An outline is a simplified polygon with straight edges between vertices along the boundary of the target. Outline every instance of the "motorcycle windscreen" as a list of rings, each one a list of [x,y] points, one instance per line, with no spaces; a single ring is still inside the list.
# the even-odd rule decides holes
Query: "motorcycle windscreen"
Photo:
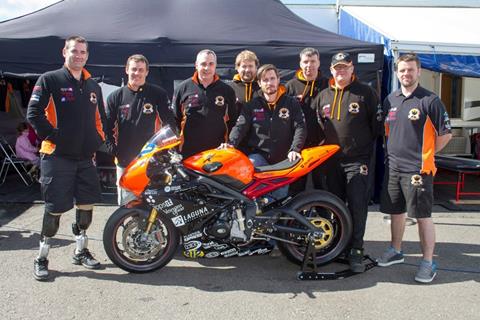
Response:
[[[253,179],[254,169],[253,165],[245,154],[238,150],[233,148],[228,148],[226,149],[215,149],[207,150],[187,158],[184,162],[185,167],[194,170],[210,177],[218,181],[226,184],[238,190],[240,190],[252,182]]]
[[[123,188],[128,190],[139,197],[150,181],[149,177],[147,175],[147,169],[151,158],[157,153],[163,150],[170,149],[180,144],[181,140],[169,126],[165,126],[157,132],[147,141],[138,155],[126,168],[120,180],[120,186]]]

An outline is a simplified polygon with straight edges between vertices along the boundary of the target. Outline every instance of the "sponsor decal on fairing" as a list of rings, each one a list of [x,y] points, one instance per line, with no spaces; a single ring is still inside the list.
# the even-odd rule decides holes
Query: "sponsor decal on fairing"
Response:
[[[183,216],[185,223],[188,223],[192,221],[205,216],[209,214],[210,213],[207,207],[203,207],[199,209],[198,209]]]
[[[215,258],[221,255],[220,254],[220,253],[216,251],[211,251],[213,252],[209,252],[205,254],[205,258]]]
[[[182,237],[185,242],[202,237],[203,235],[201,231],[195,231],[195,232],[188,234]]]
[[[237,249],[233,248],[228,250],[227,250],[220,253],[221,256],[226,257],[230,257],[238,254],[238,253]]]
[[[184,246],[184,249],[188,251],[189,250],[198,250],[202,245],[201,241],[197,241],[195,240],[193,241],[185,242],[183,246]]]
[[[182,216],[177,216],[171,219],[174,225],[178,227],[181,226],[185,225],[185,222]]]

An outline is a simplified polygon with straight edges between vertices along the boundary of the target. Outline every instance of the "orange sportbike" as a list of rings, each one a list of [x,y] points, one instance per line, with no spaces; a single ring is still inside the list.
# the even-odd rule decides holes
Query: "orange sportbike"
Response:
[[[104,229],[103,242],[107,255],[118,267],[131,272],[148,272],[165,266],[173,257],[180,245],[185,256],[192,258],[207,258],[245,256],[268,253],[273,250],[272,239],[276,242],[281,252],[291,261],[298,264],[305,264],[305,257],[314,249],[310,261],[317,265],[327,264],[343,252],[350,240],[352,229],[351,217],[344,203],[332,194],[325,191],[306,191],[276,200],[271,192],[290,184],[322,164],[340,148],[335,145],[318,146],[302,150],[300,159],[291,162],[286,160],[274,165],[255,168],[245,154],[233,148],[207,150],[184,160],[175,149],[182,141],[169,127],[165,127],[154,135],[145,145],[140,153],[125,170],[120,180],[121,186],[135,194],[136,199],[116,210],[108,220]]]

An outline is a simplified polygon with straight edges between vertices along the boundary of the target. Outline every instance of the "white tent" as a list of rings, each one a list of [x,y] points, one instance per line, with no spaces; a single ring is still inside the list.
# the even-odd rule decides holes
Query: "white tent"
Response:
[[[356,39],[385,44],[385,55],[395,58],[402,52],[414,51],[419,53],[423,68],[435,71],[470,77],[480,77],[480,33],[475,25],[480,19],[480,8],[393,7],[369,7],[347,6],[341,8],[339,20],[339,33]],[[392,81],[394,89],[397,81]]]

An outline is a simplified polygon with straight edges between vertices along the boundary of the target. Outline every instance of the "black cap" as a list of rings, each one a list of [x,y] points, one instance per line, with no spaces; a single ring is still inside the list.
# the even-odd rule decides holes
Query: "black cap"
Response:
[[[350,65],[352,65],[352,60],[350,54],[349,54],[345,52],[340,52],[332,56],[331,67],[333,67],[339,64]]]

